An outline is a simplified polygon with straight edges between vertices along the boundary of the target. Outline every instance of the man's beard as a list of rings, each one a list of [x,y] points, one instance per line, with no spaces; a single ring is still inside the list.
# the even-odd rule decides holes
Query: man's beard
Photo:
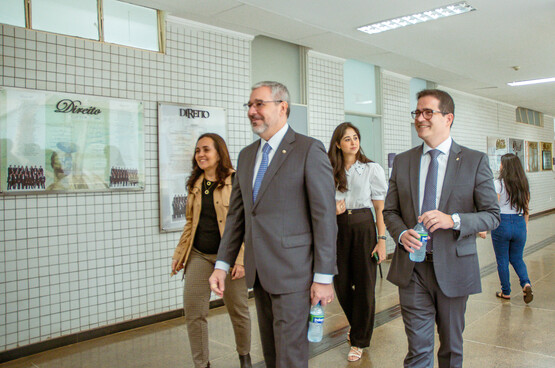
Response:
[[[258,135],[263,134],[269,127],[267,123],[265,122],[264,121],[261,125],[255,126],[251,124],[251,128],[253,132],[254,133]]]

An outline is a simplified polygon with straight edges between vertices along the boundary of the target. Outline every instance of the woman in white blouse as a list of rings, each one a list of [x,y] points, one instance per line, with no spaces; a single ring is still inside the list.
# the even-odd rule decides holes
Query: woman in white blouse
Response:
[[[329,148],[328,155],[333,168],[336,191],[336,210],[338,227],[337,248],[337,258],[338,274],[334,279],[334,285],[337,297],[345,313],[351,327],[348,337],[352,346],[347,356],[348,361],[358,361],[362,355],[362,349],[369,346],[374,324],[376,268],[386,257],[385,233],[386,229],[382,213],[387,188],[384,171],[381,166],[366,157],[360,147],[360,132],[353,124],[346,122],[339,125],[334,131]],[[370,208],[375,208],[376,222]]]

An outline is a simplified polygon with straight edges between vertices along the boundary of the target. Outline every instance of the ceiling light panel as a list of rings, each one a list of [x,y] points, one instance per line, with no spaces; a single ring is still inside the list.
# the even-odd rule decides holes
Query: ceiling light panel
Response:
[[[516,82],[506,83],[510,86],[520,86],[545,83],[555,82],[555,77],[550,77],[552,78],[545,78],[532,80],[518,81]]]
[[[367,25],[357,28],[360,31],[370,34],[375,34],[411,25],[434,20],[455,15],[466,13],[475,10],[477,10],[466,2],[459,2],[459,3],[448,5],[435,9],[414,14],[391,19]]]

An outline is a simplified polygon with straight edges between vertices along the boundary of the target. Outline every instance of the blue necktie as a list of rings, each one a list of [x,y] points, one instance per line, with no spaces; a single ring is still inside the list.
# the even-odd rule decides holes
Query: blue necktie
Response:
[[[421,210],[421,214],[426,212],[437,208],[436,202],[437,190],[438,166],[438,161],[437,159],[441,151],[434,149],[427,152],[430,154],[431,160],[429,165],[425,183],[424,196]],[[428,238],[426,253],[431,253],[433,250],[432,237]]]
[[[253,202],[255,201],[262,182],[263,178],[268,166],[269,157],[269,153],[271,150],[271,146],[266,142],[262,150],[262,158],[255,181],[253,188]]]

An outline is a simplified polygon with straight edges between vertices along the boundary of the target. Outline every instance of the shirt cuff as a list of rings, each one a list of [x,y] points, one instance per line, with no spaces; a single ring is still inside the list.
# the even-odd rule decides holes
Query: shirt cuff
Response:
[[[223,261],[216,261],[215,266],[214,268],[223,270],[227,273],[229,270],[230,269],[230,265],[227,263]]]
[[[324,284],[331,284],[333,281],[333,275],[331,274],[327,274],[315,273],[313,279],[314,282]]]
[[[403,231],[400,235],[398,239],[398,244],[403,245],[401,241],[401,239],[403,235],[403,234],[407,231],[409,230],[405,230],[405,231]]]

